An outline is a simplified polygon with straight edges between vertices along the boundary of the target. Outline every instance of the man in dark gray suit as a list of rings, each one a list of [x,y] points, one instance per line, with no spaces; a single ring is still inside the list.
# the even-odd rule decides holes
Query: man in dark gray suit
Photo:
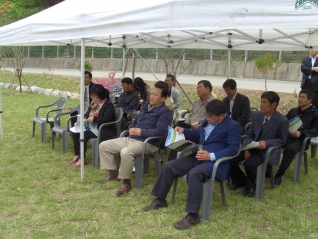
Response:
[[[314,105],[318,108],[318,59],[317,61],[318,55],[318,51],[310,50],[310,55],[304,58],[301,65],[301,71],[303,74],[302,82],[300,87],[303,89],[307,89],[313,91],[315,96],[312,103]]]
[[[278,104],[280,99],[278,94],[272,91],[266,91],[261,96],[260,112],[255,113],[252,123],[247,133],[247,135],[243,148],[253,141],[258,142],[258,147],[243,151],[235,158],[231,160],[231,177],[233,184],[230,188],[230,190],[236,190],[237,188],[245,186],[246,190],[244,196],[247,197],[253,197],[255,192],[256,184],[257,167],[264,162],[267,149],[272,146],[283,145],[286,141],[288,133],[289,123],[287,118],[276,110]],[[269,161],[273,165],[279,165],[280,148],[276,148],[270,153]],[[246,176],[240,168],[238,163],[245,159],[244,165]]]
[[[230,117],[234,120],[238,122],[242,127],[243,128],[250,120],[249,121],[250,109],[250,102],[248,98],[244,95],[237,92],[237,85],[235,80],[231,79],[228,79],[224,82],[223,87],[224,90],[227,95],[228,96],[223,99],[223,101],[227,108],[227,112]]]

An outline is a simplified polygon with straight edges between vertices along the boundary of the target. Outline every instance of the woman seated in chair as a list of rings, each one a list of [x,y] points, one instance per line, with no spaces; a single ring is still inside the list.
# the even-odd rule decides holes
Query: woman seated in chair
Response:
[[[87,164],[86,151],[87,145],[87,141],[92,138],[98,138],[98,129],[101,125],[105,123],[109,123],[115,121],[115,109],[113,105],[109,100],[109,91],[99,84],[95,84],[92,88],[90,92],[90,96],[92,100],[90,107],[86,113],[84,117],[88,123],[92,125],[92,123],[97,126],[84,131],[84,164]],[[71,132],[72,137],[74,145],[74,151],[75,155],[72,161],[69,162],[70,165],[73,165],[73,167],[80,167],[81,163],[80,158],[80,133]],[[113,139],[116,134],[116,130],[114,125],[103,127],[101,133],[100,138],[100,142],[110,139]]]
[[[142,78],[138,77],[137,76],[134,80],[134,85],[133,83],[134,88],[138,93],[140,101],[140,105],[139,109],[145,102],[149,102],[150,96],[150,89],[148,85],[144,82]]]

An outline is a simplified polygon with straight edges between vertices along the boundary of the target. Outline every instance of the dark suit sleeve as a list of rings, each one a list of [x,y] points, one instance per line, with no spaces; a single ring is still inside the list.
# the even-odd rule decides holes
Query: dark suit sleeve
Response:
[[[249,121],[250,109],[250,102],[247,96],[241,96],[241,101],[242,99],[241,106],[241,113],[237,120],[237,121],[242,127]]]
[[[229,115],[229,109],[230,111],[229,106],[229,98],[227,97],[226,96],[223,100],[223,102],[225,105],[227,109],[226,111]]]
[[[115,112],[115,108],[114,108],[113,104],[109,103],[110,104],[106,104],[106,102],[105,102],[98,116],[94,116],[94,118],[93,122],[98,124],[99,125],[103,124],[104,123],[108,123],[113,121]]]
[[[301,72],[302,72],[306,75],[311,75],[311,70],[312,72],[311,68],[312,70],[311,59],[309,57],[305,57],[302,61],[301,68]]]

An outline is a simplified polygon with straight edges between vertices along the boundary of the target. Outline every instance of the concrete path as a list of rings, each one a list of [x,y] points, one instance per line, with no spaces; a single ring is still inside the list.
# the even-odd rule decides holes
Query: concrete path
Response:
[[[196,85],[198,81],[203,80],[208,80],[212,82],[212,86],[222,87],[223,84],[227,77],[209,76],[179,75],[178,79],[181,84],[192,84]],[[267,82],[267,90],[272,91],[290,93],[299,92],[300,88],[300,82],[279,81],[269,80]],[[79,76],[80,74],[79,70],[75,69],[53,69],[51,70],[43,68],[24,68],[22,72],[31,73],[42,73],[58,75],[73,76]],[[234,78],[237,83],[238,89],[260,90],[264,91],[265,87],[264,80],[257,79],[243,78]],[[155,81],[157,80],[152,73],[138,72],[134,75],[144,79],[148,81]],[[92,75],[96,77],[106,77],[110,71],[93,70]],[[159,80],[165,80],[165,74],[161,73],[155,73],[155,74]],[[122,77],[122,72],[117,72],[115,76]],[[126,72],[125,76],[131,77],[131,72]],[[6,70],[14,71],[12,68],[6,68]]]

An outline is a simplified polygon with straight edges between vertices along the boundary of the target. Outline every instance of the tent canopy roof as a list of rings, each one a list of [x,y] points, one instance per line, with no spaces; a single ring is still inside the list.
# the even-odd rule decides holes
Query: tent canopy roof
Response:
[[[244,1],[230,0],[212,0],[208,1],[196,0],[164,0],[148,1],[138,0],[134,1],[128,0],[105,1],[97,0],[67,0],[59,4],[32,16],[9,25],[0,28],[0,45],[16,45],[20,46],[47,45],[80,45],[81,39],[85,37],[87,46],[115,47],[119,48],[124,46],[128,48],[187,48],[226,49],[230,47],[235,50],[289,50],[294,51],[299,50],[318,49],[318,6],[315,5],[315,1],[275,0],[248,0]]]

